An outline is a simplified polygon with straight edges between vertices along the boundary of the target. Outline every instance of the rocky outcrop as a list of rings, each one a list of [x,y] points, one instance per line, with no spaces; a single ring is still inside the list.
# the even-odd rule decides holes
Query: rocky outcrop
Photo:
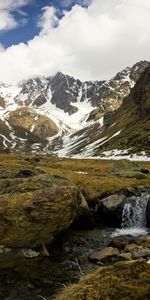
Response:
[[[131,100],[129,97],[129,103],[123,107],[123,113],[117,115],[113,113],[122,106],[123,101],[130,93],[137,81],[141,89],[140,76],[150,64],[146,61],[142,61],[129,68],[129,67],[120,72],[114,77],[108,81],[104,80],[90,81],[83,82],[68,75],[63,74],[59,72],[53,76],[49,77],[44,77],[32,78],[21,83],[15,86],[8,86],[5,84],[0,84],[0,105],[3,119],[3,129],[0,128],[1,151],[7,148],[13,151],[20,149],[26,151],[38,151],[46,153],[57,151],[65,147],[65,155],[71,155],[81,153],[86,156],[94,155],[98,155],[104,150],[121,149],[125,148],[123,141],[125,141],[126,149],[132,148],[136,144],[132,141],[136,138],[139,142],[141,134],[136,134],[134,127],[134,133],[130,139],[130,132],[125,135],[122,131],[131,129],[131,125],[137,124],[136,116],[137,107],[137,103],[130,105]],[[21,105],[30,111],[30,117],[25,118],[25,114],[20,115]],[[146,112],[148,105],[144,105],[140,110],[143,117],[139,119],[146,118]],[[145,134],[144,150],[148,148],[145,121],[143,127]],[[75,131],[69,139],[65,137],[72,127]],[[33,108],[39,117],[38,121],[32,118]],[[59,130],[60,135],[48,142],[45,138],[55,136]],[[125,124],[132,120],[129,115],[133,113],[133,121],[130,126]],[[137,141],[137,152],[142,150]],[[77,127],[76,120],[73,115],[79,111],[77,118]],[[52,120],[56,120],[58,126],[56,126]],[[129,139],[124,138],[129,134]],[[121,140],[119,135],[123,133]],[[127,121],[123,120],[126,116]],[[10,133],[6,136],[7,131]],[[85,131],[78,130],[78,128]],[[89,153],[88,148],[91,150]],[[68,145],[71,141],[71,145]]]
[[[117,195],[119,194],[115,194],[99,201],[99,204],[96,205],[96,214],[97,218],[101,224],[107,225],[113,227],[120,227],[121,225],[122,215],[122,211],[123,209],[125,196],[123,194]]]
[[[6,247],[24,247],[33,248],[45,244],[51,243],[56,234],[63,230],[67,229],[81,211],[82,205],[85,211],[85,200],[76,186],[66,178],[59,176],[43,174],[27,178],[23,178],[20,176],[14,179],[1,179],[0,182],[1,187],[3,186],[0,197],[0,244]]]
[[[9,123],[12,128],[17,131],[16,128],[21,128],[24,130],[26,130],[32,134],[32,135],[44,140],[45,138],[53,136],[57,134],[58,133],[58,129],[55,123],[49,118],[45,116],[39,114],[35,111],[25,107],[21,108],[20,108],[10,113],[8,120]]]
[[[123,103],[120,107],[112,117],[111,119],[110,126],[105,128],[103,132],[99,137],[107,136],[107,142],[96,148],[96,155],[97,155],[104,151],[108,151],[116,149],[119,150],[126,150],[123,154],[131,154],[136,153],[141,155],[146,153],[149,157],[149,142],[148,138],[150,130],[149,114],[150,110],[150,64],[148,64],[147,68],[142,72],[131,92],[128,97],[125,98]],[[115,134],[118,133],[118,135]]]
[[[150,200],[149,201],[150,195],[149,197],[150,192],[149,189],[145,189],[139,188],[136,189],[126,189],[117,194],[112,195],[106,198],[99,200],[95,208],[95,212],[97,220],[100,224],[112,227],[119,228],[122,226],[125,228],[124,226],[134,227],[135,226],[139,226],[143,227],[146,226],[146,221],[148,229],[150,224],[149,222]],[[128,214],[126,217],[126,222],[128,222],[128,224],[124,224],[123,216],[123,212],[126,204],[128,209],[130,210],[126,212]],[[138,218],[138,206],[140,210],[140,213],[143,212],[143,216],[140,217],[143,218],[140,225]],[[127,218],[129,218],[129,214],[130,214],[130,219]]]

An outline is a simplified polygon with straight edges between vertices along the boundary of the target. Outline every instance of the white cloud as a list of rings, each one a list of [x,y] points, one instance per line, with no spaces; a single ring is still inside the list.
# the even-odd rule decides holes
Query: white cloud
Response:
[[[19,25],[17,21],[15,19],[12,13],[13,13],[13,11],[25,5],[30,1],[28,0],[0,0],[0,31],[13,29],[17,27]],[[25,17],[24,20],[23,18],[24,22],[25,22]],[[22,20],[21,23],[22,25]]]
[[[58,25],[58,19],[56,15],[56,9],[53,7],[45,7],[41,10],[43,11],[43,15],[41,16],[39,21],[38,23],[38,27],[42,28],[41,29],[40,35],[43,35],[48,34],[50,29],[52,29]]]
[[[110,77],[123,68],[133,64],[140,60],[150,60],[150,4],[149,0],[113,0],[93,0],[90,6],[87,8],[75,5],[70,12],[65,12],[64,17],[58,22],[54,9],[50,7],[44,8],[43,15],[40,21],[41,31],[39,35],[35,37],[26,44],[22,43],[18,45],[10,47],[0,53],[0,80],[9,81],[13,81],[22,80],[29,77],[41,75],[51,75],[59,71],[66,73],[84,80],[91,79],[102,79]]]

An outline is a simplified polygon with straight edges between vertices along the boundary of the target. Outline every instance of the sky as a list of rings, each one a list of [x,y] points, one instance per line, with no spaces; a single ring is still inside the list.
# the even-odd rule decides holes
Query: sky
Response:
[[[56,0],[0,0],[0,81],[9,83],[13,83],[38,76],[49,76],[54,75],[59,71],[72,76],[81,80],[101,80],[110,78],[123,69],[141,60],[150,60],[150,0]]]

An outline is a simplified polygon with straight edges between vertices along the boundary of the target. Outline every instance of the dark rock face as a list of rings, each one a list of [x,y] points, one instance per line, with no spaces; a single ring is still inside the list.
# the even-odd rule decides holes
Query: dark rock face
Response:
[[[82,82],[60,72],[58,72],[55,76],[34,78],[28,80],[21,83],[18,88],[18,94],[14,97],[12,94],[12,102],[29,109],[32,115],[33,108],[39,109],[39,116],[42,111],[43,116],[48,112],[53,114],[53,105],[70,115],[75,114],[79,108],[78,104],[84,102],[90,104],[93,108],[88,111],[82,119],[87,122],[85,128],[87,139],[83,138],[83,142],[80,149],[78,142],[71,151],[71,155],[80,153],[89,144],[101,139],[105,136],[107,137],[106,142],[96,146],[95,150],[92,155],[98,156],[102,151],[116,149],[129,149],[134,147],[134,153],[147,150],[148,148],[147,133],[149,130],[149,100],[149,80],[148,69],[149,63],[145,61],[141,61],[131,68],[127,68],[119,73],[109,81],[102,80]],[[64,126],[62,130],[62,123],[66,123],[61,116],[59,124],[62,134],[59,139],[54,139],[50,145],[46,139],[57,134],[59,128],[53,124],[52,120],[43,120],[36,129],[34,119],[30,120],[28,123],[23,121],[21,115],[22,125],[18,124],[20,111],[17,108],[16,113],[11,111],[12,119],[7,113],[7,119],[1,122],[0,131],[1,151],[7,147],[13,151],[20,149],[24,149],[24,151],[36,151],[37,149],[44,152],[59,150],[63,142],[63,134],[70,129]],[[6,87],[0,84],[0,107],[7,107],[7,102],[9,94],[6,97],[6,101],[3,97],[4,91]],[[104,115],[104,123],[99,126],[98,122],[93,122],[101,119]],[[139,132],[143,132],[142,136],[143,140],[141,145],[141,138]],[[142,128],[137,132],[137,123]],[[77,130],[76,133],[78,137],[82,133]],[[123,102],[123,101],[130,93],[130,97]],[[116,132],[120,133],[116,136]],[[92,124],[87,121],[92,121]],[[103,130],[100,129],[103,125]],[[115,112],[117,109],[117,115]],[[34,146],[33,144],[39,144]]]
[[[146,212],[146,216],[147,224],[146,223],[147,228],[150,228],[150,198],[148,201]]]
[[[140,77],[131,95],[133,102],[137,104],[138,106],[139,117],[142,119],[146,118],[147,116],[149,120],[150,108],[150,66],[147,68],[146,68]]]
[[[38,107],[42,105],[47,102],[47,101],[46,97],[42,94],[40,95],[39,95],[33,103],[33,106],[37,106]]]
[[[79,89],[81,86],[82,85],[80,81],[75,82],[77,81],[72,77],[63,75],[62,73],[57,73],[55,77],[53,79],[49,79],[49,80],[51,87],[52,93],[52,97],[51,102],[57,106],[59,108],[64,110],[64,112],[72,113],[71,110],[71,104],[69,103],[73,103],[77,101],[78,93]]]
[[[149,147],[149,140],[150,124],[149,120],[150,110],[150,63],[147,63],[147,68],[146,65],[142,66],[143,73],[139,72],[140,75],[135,85],[131,90],[129,96],[124,99],[123,103],[117,111],[110,117],[109,122],[109,128],[107,121],[105,127],[102,133],[99,138],[106,136],[110,139],[96,150],[96,155],[97,155],[104,151],[109,151],[114,149],[123,150],[125,149],[129,155],[133,153],[142,154],[141,152],[144,151],[148,155],[150,154]],[[114,136],[117,132],[120,134]]]
[[[92,104],[93,108],[97,106],[100,114],[108,111],[112,111],[120,106],[123,100],[130,92],[130,90],[139,78],[141,74],[148,65],[148,62],[144,61],[135,64],[132,68],[128,68],[118,73],[115,77],[108,81],[90,81],[82,82],[73,78],[73,77],[58,72],[55,76],[51,77],[43,78],[45,77],[32,79],[22,83],[20,95],[16,96],[16,102],[21,103],[22,101],[22,96],[26,96],[26,100],[24,100],[24,104],[27,105],[31,104],[38,107],[42,105],[47,101],[49,101],[50,94],[49,91],[51,91],[51,102],[61,109],[70,114],[75,113],[76,109],[72,110],[72,103],[76,103],[79,97],[81,102],[88,100]],[[98,115],[95,110],[94,118],[97,119]]]
[[[113,78],[110,81],[106,82],[101,86],[99,96],[100,101],[97,104],[99,108],[99,113],[100,112],[112,112],[120,107],[123,101],[123,99],[129,95],[130,91],[139,79],[141,75],[144,71],[149,65],[150,64],[146,61],[141,61],[133,66],[132,68],[127,68],[124,70],[120,72]],[[98,110],[96,111],[95,112],[95,119],[97,119],[98,111]]]
[[[5,108],[5,99],[4,98],[0,96],[0,106],[1,108]]]
[[[101,224],[112,227],[121,227],[122,215],[122,211],[123,209],[125,196],[121,194],[122,195],[116,195],[118,194],[114,195],[113,195],[99,201],[99,203],[96,207],[96,214],[97,218]]]

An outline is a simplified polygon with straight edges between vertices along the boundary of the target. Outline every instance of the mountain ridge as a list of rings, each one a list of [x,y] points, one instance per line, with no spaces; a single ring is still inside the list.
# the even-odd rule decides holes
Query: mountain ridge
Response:
[[[148,62],[142,61],[129,68],[129,67],[120,72],[109,81],[96,81],[82,82],[59,72],[54,77],[43,77],[30,79],[21,83],[17,86],[8,86],[2,83],[0,85],[0,107],[1,127],[0,131],[1,151],[8,149],[12,151],[26,150],[34,152],[39,151],[50,153],[58,155],[62,152],[66,155],[76,154],[78,150],[78,145],[88,146],[88,139],[91,144],[99,140],[99,136],[104,123],[108,123],[116,110],[121,106],[124,98],[129,95],[130,91],[138,80],[140,76],[149,64]],[[68,152],[65,150],[67,141],[69,147],[69,140],[72,136],[76,138],[76,142],[73,141],[73,147]],[[36,126],[36,119],[42,119],[43,121],[37,130],[33,130]],[[15,126],[20,118],[18,114],[23,114],[24,118],[22,124],[19,120],[19,125]],[[30,119],[27,110],[32,116],[34,113],[34,120]],[[50,129],[53,123],[55,124],[55,130]],[[29,123],[31,126],[25,126],[25,123]],[[94,130],[94,136],[90,137],[90,131],[92,135]],[[48,129],[52,133],[48,135]],[[71,150],[76,147],[75,151]],[[82,134],[84,140],[82,140]],[[79,148],[79,153],[81,152]]]

